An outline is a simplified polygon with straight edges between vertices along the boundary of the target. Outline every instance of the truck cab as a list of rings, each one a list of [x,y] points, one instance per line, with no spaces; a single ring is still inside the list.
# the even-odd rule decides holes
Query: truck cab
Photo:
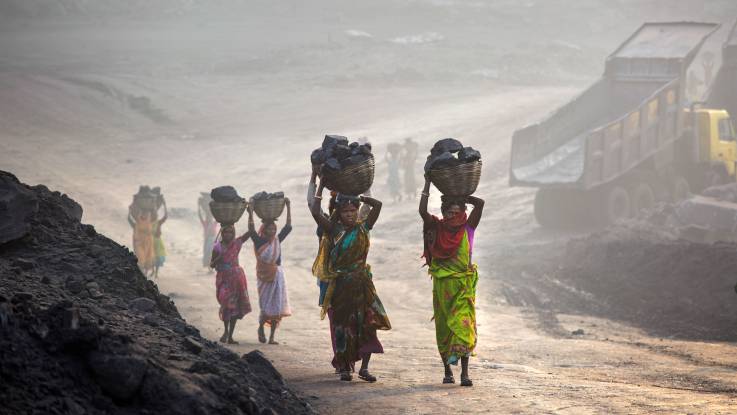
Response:
[[[737,157],[737,135],[732,121],[729,114],[726,110],[714,109],[697,109],[694,114],[697,127],[697,135],[700,148],[700,161],[711,165],[716,175],[713,179],[713,184],[722,184],[735,180]]]

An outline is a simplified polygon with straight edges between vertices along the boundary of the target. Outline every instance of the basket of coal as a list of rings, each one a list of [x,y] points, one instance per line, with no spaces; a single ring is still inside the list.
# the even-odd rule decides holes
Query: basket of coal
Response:
[[[143,185],[139,187],[138,193],[133,196],[133,202],[132,207],[135,212],[138,213],[145,211],[157,211],[163,203],[163,196],[159,187],[150,188],[149,186]]]
[[[285,198],[283,192],[270,193],[263,191],[256,194],[252,197],[253,209],[257,216],[263,220],[261,221],[274,221],[282,214],[285,206]]]
[[[375,162],[370,143],[360,144],[356,142],[350,143],[346,137],[334,135],[326,135],[321,147],[313,151],[311,158],[312,164],[320,166],[319,170],[321,179],[328,189],[344,194],[353,195],[360,195],[369,190],[373,183],[375,168]]]
[[[236,223],[242,216],[248,205],[245,199],[239,196],[236,190],[230,186],[223,186],[212,189],[210,196],[212,199],[209,204],[210,210],[215,220],[224,226]]]
[[[443,195],[463,197],[473,194],[476,190],[480,181],[482,164],[480,153],[471,147],[465,147],[458,141],[451,138],[439,140],[432,148],[424,169],[430,180]]]

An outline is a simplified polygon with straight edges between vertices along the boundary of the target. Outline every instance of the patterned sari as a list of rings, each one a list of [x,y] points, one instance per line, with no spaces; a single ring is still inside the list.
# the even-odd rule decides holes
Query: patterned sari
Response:
[[[376,335],[376,330],[389,330],[391,326],[390,322],[373,284],[370,266],[366,263],[370,242],[369,230],[365,223],[360,223],[347,231],[339,224],[335,224],[333,235],[324,235],[317,258],[313,267],[313,273],[322,280],[329,282],[323,303],[323,318],[326,313],[332,314],[332,335],[335,345],[335,355],[332,363],[335,368],[354,370],[355,363],[371,353],[383,353],[383,348]]]
[[[277,325],[283,317],[291,316],[291,309],[288,297],[284,270],[280,263],[281,255],[281,245],[282,235],[275,236],[270,240],[264,239],[263,226],[258,234],[258,238],[263,239],[263,243],[258,248],[254,237],[254,247],[257,263],[257,284],[259,296],[260,314],[259,320],[261,324],[271,325],[273,321]]]
[[[222,242],[216,242],[214,249],[215,256],[222,256],[222,261],[218,263],[216,268],[217,272],[216,277],[216,296],[220,305],[219,316],[222,321],[229,321],[234,318],[238,319],[242,318],[251,311],[250,301],[248,295],[246,277],[243,268],[239,266],[238,257],[243,243],[239,238],[235,238],[228,246],[223,247]]]
[[[460,357],[467,357],[473,354],[477,341],[475,306],[476,288],[478,277],[476,265],[471,262],[471,257],[474,229],[464,224],[464,231],[457,252],[454,257],[444,259],[433,257],[430,264],[429,271],[433,281],[433,304],[437,346],[443,360],[447,364],[456,364]]]

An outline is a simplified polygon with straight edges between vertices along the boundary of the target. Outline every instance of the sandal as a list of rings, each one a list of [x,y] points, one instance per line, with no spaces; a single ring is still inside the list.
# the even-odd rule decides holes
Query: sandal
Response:
[[[461,377],[461,381],[460,386],[468,387],[473,386],[473,383],[471,379],[467,377]]]
[[[443,379],[442,383],[445,384],[455,384],[455,380],[453,376],[452,375],[450,376],[445,376]]]
[[[352,381],[352,376],[350,372],[348,371],[341,371],[340,374],[340,380],[343,381]]]
[[[262,326],[258,328],[258,339],[260,343],[266,343],[266,339],[265,334],[263,327],[264,326]]]
[[[359,378],[370,383],[376,382],[377,378],[369,373],[367,369],[364,369],[359,371]]]
[[[224,333],[226,334],[223,334],[219,340],[221,343],[226,343],[227,339],[227,333]]]

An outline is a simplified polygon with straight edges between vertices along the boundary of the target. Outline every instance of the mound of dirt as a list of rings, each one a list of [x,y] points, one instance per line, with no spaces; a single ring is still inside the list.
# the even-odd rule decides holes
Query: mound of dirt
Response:
[[[5,413],[82,414],[207,414],[211,413],[228,414],[315,413],[308,404],[290,391],[277,371],[258,351],[242,357],[204,338],[181,318],[173,302],[139,272],[134,255],[129,250],[98,234],[92,226],[81,224],[82,208],[72,200],[43,186],[30,187],[22,184],[11,174],[0,171],[0,229],[12,229],[12,236],[0,242],[0,398]]]
[[[552,296],[555,309],[570,312],[584,312],[599,316],[627,321],[656,335],[692,339],[733,341],[737,339],[737,296],[735,289],[737,262],[737,245],[732,243],[696,243],[678,238],[649,223],[630,222],[569,242],[565,253],[548,279],[563,287],[575,288],[562,295]]]

